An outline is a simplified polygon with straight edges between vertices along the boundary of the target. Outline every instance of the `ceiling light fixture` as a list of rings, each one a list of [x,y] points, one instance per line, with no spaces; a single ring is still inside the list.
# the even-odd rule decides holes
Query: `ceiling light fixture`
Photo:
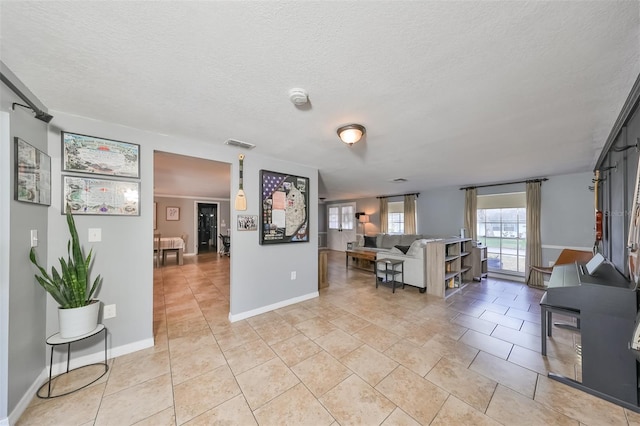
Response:
[[[350,124],[341,127],[337,129],[337,133],[342,141],[350,146],[359,141],[360,141],[366,132],[366,130],[364,126],[357,124]]]

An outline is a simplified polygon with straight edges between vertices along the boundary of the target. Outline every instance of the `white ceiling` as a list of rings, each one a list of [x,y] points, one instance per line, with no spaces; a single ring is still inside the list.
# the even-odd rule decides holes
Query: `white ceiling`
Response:
[[[254,152],[316,167],[321,171],[320,196],[329,200],[420,191],[436,187],[488,183],[590,170],[640,70],[640,7],[638,1],[546,2],[307,1],[233,2],[0,2],[1,59],[53,113],[62,111],[152,131],[221,145],[228,137],[257,144]],[[334,130],[351,121],[367,126],[367,139],[350,148],[339,141]],[[309,90],[310,107],[299,109],[288,101],[288,90],[296,86]],[[404,184],[389,182],[400,177],[408,179]]]

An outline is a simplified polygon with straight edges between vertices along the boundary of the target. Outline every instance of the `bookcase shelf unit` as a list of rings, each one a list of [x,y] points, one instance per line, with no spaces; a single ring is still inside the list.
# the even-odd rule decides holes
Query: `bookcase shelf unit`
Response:
[[[451,238],[431,241],[427,243],[426,251],[427,261],[427,293],[438,297],[445,298],[457,292],[467,284],[473,280],[472,269],[472,244],[470,238]]]
[[[472,247],[471,258],[472,270],[471,275],[474,280],[480,281],[488,276],[487,246],[481,247]]]

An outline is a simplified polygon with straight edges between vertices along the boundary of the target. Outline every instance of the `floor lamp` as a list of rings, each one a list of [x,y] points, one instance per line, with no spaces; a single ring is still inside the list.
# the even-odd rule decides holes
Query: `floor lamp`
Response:
[[[363,214],[361,214],[358,218],[359,223],[361,223],[363,228],[363,237],[366,233],[366,223],[369,223],[369,215]]]

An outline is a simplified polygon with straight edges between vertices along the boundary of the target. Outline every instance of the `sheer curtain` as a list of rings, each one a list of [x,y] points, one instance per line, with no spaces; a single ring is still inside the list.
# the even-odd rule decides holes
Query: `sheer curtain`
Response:
[[[478,239],[477,238],[477,192],[476,188],[467,188],[465,194],[464,226],[468,232],[468,236],[474,240]]]
[[[380,198],[380,233],[387,233],[388,231],[388,207],[387,198]]]
[[[535,287],[544,287],[542,274],[538,272],[529,270],[529,265],[542,265],[542,258],[541,235],[540,225],[541,205],[541,181],[527,182],[526,187],[526,248],[525,267],[529,274],[533,274],[530,278],[529,285]]]
[[[404,234],[416,234],[416,210],[415,205],[416,197],[414,193],[410,195],[404,195]]]

